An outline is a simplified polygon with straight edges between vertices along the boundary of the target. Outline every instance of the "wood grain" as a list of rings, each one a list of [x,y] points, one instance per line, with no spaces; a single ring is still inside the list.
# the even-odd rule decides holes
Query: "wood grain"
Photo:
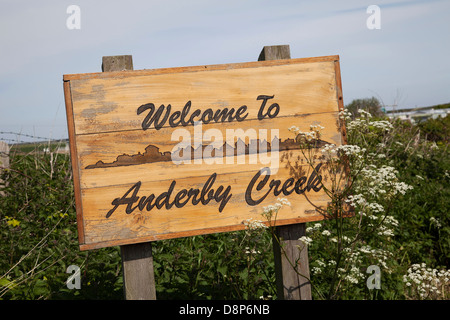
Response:
[[[170,104],[173,112],[181,110],[189,100],[192,104],[192,110],[212,108],[238,108],[244,105],[248,106],[249,112],[247,120],[256,119],[261,102],[256,100],[259,95],[275,95],[273,101],[281,105],[280,117],[310,113],[318,113],[336,111],[336,83],[334,73],[334,62],[319,62],[310,64],[284,65],[254,69],[235,69],[188,73],[175,73],[144,76],[131,76],[127,78],[89,79],[71,81],[75,123],[76,134],[83,134],[130,130],[140,130],[143,117],[136,114],[138,107],[151,102],[157,107]]]
[[[272,240],[278,245],[274,245],[274,256],[276,275],[276,282],[279,300],[311,300],[311,285],[309,279],[310,275],[307,245],[299,239],[303,236],[306,236],[306,223],[301,223],[283,226],[276,229],[276,239]]]
[[[313,150],[292,149],[273,152],[258,154],[256,163],[251,163],[252,154],[241,154],[231,157],[223,157],[221,162],[207,162],[207,158],[176,165],[166,153],[173,152],[180,141],[171,137],[177,129],[193,138],[211,131],[225,140],[230,132],[266,130],[268,139],[274,131],[281,142],[297,138],[288,128],[294,125],[307,132],[311,124],[324,126],[318,147],[327,143],[342,144],[343,136],[338,119],[341,91],[336,75],[338,56],[267,61],[238,64],[71,75],[64,76],[66,103],[74,178],[80,233],[80,248],[87,249],[192,235],[242,229],[242,221],[251,218],[260,220],[263,207],[273,203],[278,199],[273,193],[258,205],[252,206],[246,200],[246,190],[251,180],[260,169],[268,165],[261,161],[264,155],[273,157],[277,162],[268,164],[279,170],[270,177],[283,183],[303,171],[307,180],[312,171],[306,164],[303,153],[313,151],[320,157],[319,147]],[[211,201],[206,205],[188,203],[181,208],[136,210],[132,213],[125,212],[127,205],[120,205],[111,216],[105,217],[114,206],[112,201],[126,201],[126,193],[135,183],[140,183],[138,197],[157,196],[167,191],[172,182],[176,182],[173,197],[181,190],[200,189],[212,174],[216,174],[214,188],[231,186],[232,196],[222,211],[218,211],[219,202]],[[316,212],[310,201],[319,206],[326,206],[327,198],[323,191],[314,191],[293,197],[290,193],[291,208],[280,211],[279,223],[321,220],[322,216]],[[204,114],[226,109],[241,109],[241,118],[205,121],[200,130],[191,122],[171,122],[167,119],[177,111],[179,115],[186,111],[186,120],[195,112],[199,113],[196,120]],[[161,121],[170,105],[166,121],[160,126],[154,121],[144,128],[144,123],[152,117],[162,104]],[[261,117],[262,101],[266,102],[264,112],[272,111],[271,116]],[[145,121],[151,103],[155,112]],[[202,143],[207,146],[213,140],[203,139]],[[185,106],[189,100],[190,110]]]
[[[68,132],[70,144],[70,151],[73,179],[75,199],[75,203],[77,215],[77,224],[79,243],[81,244],[85,242],[84,233],[84,224],[82,204],[81,197],[81,185],[79,165],[79,160],[77,150],[77,142],[75,132],[75,122],[73,114],[73,108],[71,90],[69,81],[64,81],[64,91]]]
[[[330,62],[339,61],[339,55],[329,55],[331,56],[309,57],[307,58],[285,59],[266,61],[250,62],[226,64],[192,66],[185,67],[165,68],[154,69],[132,70],[127,70],[111,72],[86,73],[78,74],[71,74],[63,75],[63,80],[65,81],[93,79],[102,79],[115,78],[119,79],[123,78],[127,78],[131,76],[137,76],[156,75],[172,73],[179,73],[198,72],[222,70],[237,69],[268,67],[273,66],[305,63],[306,64],[320,62]]]

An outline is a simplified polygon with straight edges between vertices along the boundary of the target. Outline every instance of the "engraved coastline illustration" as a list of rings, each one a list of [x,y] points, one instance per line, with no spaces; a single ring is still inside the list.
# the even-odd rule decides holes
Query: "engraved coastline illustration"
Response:
[[[222,157],[244,155],[248,155],[256,153],[265,153],[275,151],[280,151],[298,150],[302,149],[301,145],[295,139],[289,138],[282,141],[276,136],[270,143],[265,140],[253,139],[247,144],[240,138],[233,146],[225,142],[221,147],[215,148],[211,145],[201,145],[195,148],[191,145],[171,151],[167,151],[161,152],[159,147],[154,145],[150,144],[145,148],[143,153],[139,152],[131,155],[127,154],[118,155],[113,162],[105,162],[98,160],[95,164],[91,164],[85,167],[85,169],[107,168],[113,167],[128,166],[167,161],[173,161],[172,155],[176,154],[177,159],[190,159],[194,160],[194,157],[199,154],[205,155],[206,154],[211,157]],[[315,139],[310,145],[314,148],[320,148],[329,143],[319,139]],[[200,153],[198,149],[202,149]]]

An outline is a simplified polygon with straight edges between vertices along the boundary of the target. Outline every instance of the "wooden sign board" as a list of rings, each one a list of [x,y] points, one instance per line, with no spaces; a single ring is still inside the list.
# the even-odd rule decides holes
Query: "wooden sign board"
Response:
[[[263,220],[263,207],[274,204],[278,198],[287,198],[292,206],[285,206],[279,211],[276,223],[280,225],[319,220],[324,219],[311,205],[326,206],[329,200],[319,183],[325,181],[319,165],[317,173],[307,164],[290,128],[294,125],[307,132],[311,124],[322,125],[324,129],[320,144],[332,143],[338,145],[344,143],[344,132],[339,123],[339,111],[343,109],[338,55],[313,58],[279,60],[219,65],[147,70],[64,75],[64,86],[76,200],[79,241],[81,250],[243,229],[245,219]]]

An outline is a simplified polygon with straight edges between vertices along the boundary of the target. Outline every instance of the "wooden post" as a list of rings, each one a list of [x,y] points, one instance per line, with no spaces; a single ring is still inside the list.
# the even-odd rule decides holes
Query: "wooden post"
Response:
[[[2,172],[5,169],[9,168],[9,150],[10,150],[9,146],[6,142],[0,141],[0,176]],[[5,186],[6,186],[7,182],[2,180],[0,177],[0,185]],[[0,191],[0,196],[4,196],[4,191]]]
[[[120,71],[129,70],[133,70],[132,56],[130,55],[123,55],[119,56],[104,56],[102,59],[102,71],[105,72]]]
[[[274,237],[273,245],[275,264],[277,290],[279,299],[294,300],[311,300],[311,285],[309,281],[309,266],[307,246],[303,242],[298,239],[306,234],[306,223],[296,224],[276,227],[276,240]],[[278,46],[264,46],[257,61],[284,59],[290,59],[290,49],[289,45],[282,45]]]
[[[121,246],[121,252],[123,269],[124,287],[125,300],[156,300],[156,295],[154,273],[153,265],[152,248],[151,242]]]
[[[276,46],[265,46],[262,50],[259,56],[258,61],[276,60],[283,59],[289,59],[291,58],[289,45],[280,45]]]
[[[121,252],[123,269],[124,287],[124,295],[126,300],[156,300],[156,295],[151,242],[135,244],[121,246]],[[102,59],[102,72],[133,70],[132,55],[123,55],[121,56],[104,56]]]

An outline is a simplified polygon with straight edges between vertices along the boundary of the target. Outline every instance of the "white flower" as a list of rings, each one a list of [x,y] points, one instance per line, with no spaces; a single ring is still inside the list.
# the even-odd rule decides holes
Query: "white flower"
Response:
[[[243,223],[249,230],[264,229],[268,227],[262,222],[263,221],[252,219],[254,218],[250,218],[248,219],[243,221]]]
[[[339,112],[339,116],[341,120],[351,120],[352,116],[351,112],[349,111],[347,110],[349,109],[344,109],[344,110]]]
[[[371,249],[370,246],[366,245],[368,246],[362,246],[359,250],[364,253],[371,253]]]
[[[361,114],[361,116],[369,118],[373,117],[372,116],[370,112],[366,111],[363,109],[358,109],[357,112]]]
[[[352,240],[350,238],[344,235],[342,238],[343,241],[345,242],[349,242]]]
[[[351,195],[344,201],[346,202],[350,205],[354,207],[357,206],[364,206],[368,203],[367,202],[362,194],[357,194],[355,195]]]
[[[357,156],[366,151],[366,149],[364,148],[360,148],[359,146],[355,145],[341,145],[336,148],[337,151],[348,156]]]
[[[320,260],[316,260],[317,264],[322,267],[325,267],[326,266],[326,262],[325,264],[322,260],[318,259]]]
[[[245,253],[248,254],[258,254],[262,253],[259,251],[254,250],[256,249],[252,249],[251,252],[249,247],[244,248],[246,249]]]
[[[405,194],[407,190],[409,190],[413,189],[413,187],[403,182],[398,182],[394,184],[394,194],[401,193],[403,195]]]
[[[373,211],[375,213],[379,213],[384,212],[384,207],[377,203],[374,202],[369,204],[368,205],[367,207]]]
[[[309,245],[313,240],[310,238],[306,236],[302,236],[302,237],[297,240],[299,240],[306,244],[307,245]]]
[[[431,216],[430,221],[431,223],[435,224],[437,228],[441,228],[442,226],[442,224],[441,224],[439,219],[432,217]]]
[[[321,152],[325,153],[326,152],[334,148],[336,146],[333,144],[328,144],[324,145],[323,149],[321,149]]]
[[[411,287],[412,292],[416,294],[420,295],[421,298],[431,298],[435,297],[441,294],[440,288],[444,288],[449,285],[448,281],[449,279],[445,276],[449,273],[449,270],[441,270],[433,269],[429,267],[427,268],[425,262],[420,264],[414,264],[408,269],[407,274],[403,276],[403,281],[407,287]]]
[[[384,222],[390,224],[395,227],[397,227],[399,224],[398,220],[397,220],[392,216],[387,215],[385,218]]]
[[[350,275],[348,275],[345,277],[350,283],[357,284],[358,284],[358,279]]]
[[[318,267],[313,267],[311,271],[312,271],[312,273],[316,274],[320,274],[322,273],[322,269]]]

